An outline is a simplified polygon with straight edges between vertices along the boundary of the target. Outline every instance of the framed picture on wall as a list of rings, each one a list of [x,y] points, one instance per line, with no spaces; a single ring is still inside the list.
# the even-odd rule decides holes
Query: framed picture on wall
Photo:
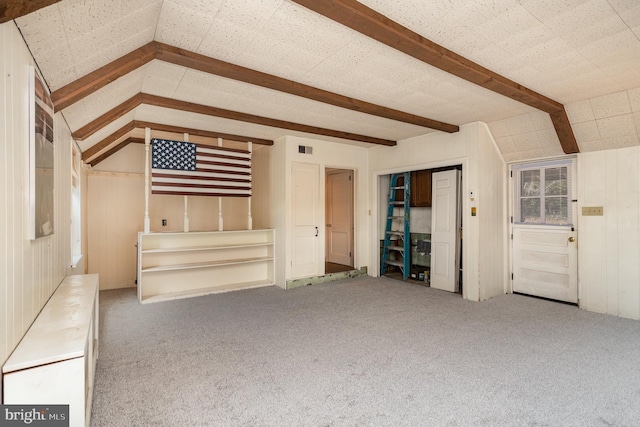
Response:
[[[53,133],[54,113],[53,104],[48,90],[42,78],[32,65],[29,69],[29,185],[30,218],[29,223],[29,239],[36,239],[53,234],[54,228],[54,137]]]

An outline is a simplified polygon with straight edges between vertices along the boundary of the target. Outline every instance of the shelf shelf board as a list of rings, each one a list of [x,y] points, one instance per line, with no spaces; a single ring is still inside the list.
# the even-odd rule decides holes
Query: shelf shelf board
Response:
[[[259,281],[243,282],[219,286],[215,286],[204,288],[181,291],[165,293],[156,295],[142,296],[141,301],[143,304],[187,298],[212,294],[222,293],[239,290],[256,288],[270,286],[274,285],[272,280],[261,280]]]
[[[256,257],[254,258],[250,258],[234,259],[218,261],[210,261],[198,263],[182,264],[174,264],[170,265],[149,267],[141,269],[141,273],[157,272],[177,270],[181,270],[216,267],[228,265],[234,265],[269,261],[273,260],[273,257]]]
[[[265,242],[263,243],[244,244],[226,245],[217,245],[197,246],[189,247],[167,248],[147,249],[143,249],[142,254],[163,253],[186,252],[195,251],[220,250],[232,249],[236,249],[258,247],[264,247],[273,246],[273,242]]]

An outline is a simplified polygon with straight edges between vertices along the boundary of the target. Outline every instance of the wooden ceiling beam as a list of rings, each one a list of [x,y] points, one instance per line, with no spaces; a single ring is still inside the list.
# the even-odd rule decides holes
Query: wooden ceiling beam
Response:
[[[203,105],[143,93],[139,93],[81,128],[77,131],[72,133],[74,139],[81,140],[85,139],[138,106],[143,104],[217,117],[244,122],[314,134],[381,145],[391,146],[396,145],[396,141],[312,126],[275,119]],[[102,145],[97,151],[101,150],[106,147]],[[115,140],[110,135],[111,141]]]
[[[61,0],[7,0],[3,1],[0,1],[0,24],[20,17],[36,11],[40,9],[59,2]]]
[[[90,166],[94,166],[101,162],[112,155],[119,151],[131,143],[143,143],[146,141],[142,138],[129,137],[112,148],[106,151],[102,154],[88,162],[87,162]]]
[[[261,145],[271,146],[274,144],[273,140],[264,139],[218,132],[169,125],[135,120],[137,121],[134,121],[136,128],[144,128],[149,127],[153,131],[161,131],[180,134],[188,133],[190,135],[212,138],[219,138],[241,142],[250,142]]]
[[[293,0],[294,2],[358,32],[446,72],[490,90],[550,114],[565,154],[578,152],[578,147],[570,125],[561,118],[567,115],[562,104],[517,83],[453,52],[427,39],[359,2],[355,0]]]
[[[134,109],[142,103],[143,98],[141,93],[138,93],[126,101],[72,133],[72,137],[77,140],[83,140],[105,126],[121,117]]]
[[[219,60],[162,43],[153,41],[138,49],[53,92],[51,96],[55,110],[62,110],[130,72],[155,59],[196,70],[290,94],[363,113],[450,133],[459,131],[459,126],[416,115],[374,104],[338,94]]]
[[[51,97],[54,104],[54,110],[58,111],[64,109],[112,82],[138,68],[154,59],[157,51],[155,42],[151,42],[127,54],[65,86],[52,92]]]
[[[301,124],[260,116],[209,106],[192,103],[148,94],[142,94],[144,104],[173,109],[222,118],[272,127],[344,139],[363,142],[373,144],[392,146],[396,145],[396,141],[378,138],[357,134],[318,127]]]
[[[550,117],[554,126],[564,152],[567,154],[579,153],[580,151],[579,147],[566,112],[564,108],[554,113],[550,113]]]
[[[459,131],[458,126],[396,110],[345,96],[307,85],[226,62],[172,46],[157,42],[157,59],[196,70],[286,93],[332,105],[364,113],[446,132],[451,133]]]
[[[138,121],[134,120],[98,143],[85,152],[82,157],[83,161],[92,166],[96,165],[125,147],[131,143],[145,143],[144,138],[138,138],[130,136],[116,145],[96,157],[92,157],[110,145],[115,141],[136,129],[142,129],[149,127],[152,131],[161,131],[170,133],[195,135],[210,138],[222,138],[228,140],[242,142],[251,142],[255,144],[271,146],[275,143],[271,140],[217,132],[162,124],[143,121]]]
[[[118,139],[123,137],[136,128],[134,121],[132,121],[125,125],[110,135],[86,150],[82,154],[82,159],[85,163],[101,151],[106,148]]]

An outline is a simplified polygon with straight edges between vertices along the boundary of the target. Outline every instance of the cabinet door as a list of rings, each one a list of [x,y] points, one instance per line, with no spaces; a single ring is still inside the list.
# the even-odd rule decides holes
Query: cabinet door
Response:
[[[430,170],[420,170],[411,172],[411,200],[410,207],[431,207],[432,191],[431,185],[432,171]]]

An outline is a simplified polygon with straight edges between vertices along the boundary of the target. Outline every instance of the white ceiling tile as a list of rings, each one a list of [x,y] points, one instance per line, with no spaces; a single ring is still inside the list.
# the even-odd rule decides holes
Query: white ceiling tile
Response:
[[[225,0],[219,9],[216,18],[240,26],[247,26],[255,28],[261,28],[265,21],[269,19],[283,4],[285,0],[261,0],[257,2],[254,0]]]
[[[554,126],[549,114],[541,111],[536,111],[529,113],[529,117],[533,126],[534,130],[539,130],[554,129]]]
[[[524,114],[526,115],[522,115],[511,117],[505,120],[506,125],[509,130],[511,135],[516,135],[521,134],[530,133],[535,131],[531,118],[528,114]]]
[[[120,18],[121,8],[120,10],[121,0],[84,0],[86,1],[73,2],[68,4],[62,3],[60,8],[64,27],[68,39],[71,40],[89,33],[99,28],[107,26]]]
[[[606,149],[604,145],[602,140],[595,140],[591,141],[579,141],[578,143],[580,151],[581,152],[589,152],[598,151]]]
[[[628,95],[626,91],[590,99],[594,114],[596,119],[599,119],[631,113],[631,107]]]
[[[151,41],[155,32],[163,3],[162,1],[151,1],[138,8],[132,7],[126,11],[128,12],[118,20],[114,25],[113,30],[121,33],[121,40],[133,37],[136,33],[147,33],[150,29],[152,32],[151,38],[147,41]],[[130,0],[126,0],[128,5]]]
[[[534,149],[519,151],[512,154],[514,158],[510,161],[517,161],[532,160],[546,158],[547,156],[544,148],[535,148]]]
[[[579,144],[581,152],[607,150],[626,147],[631,147],[639,145],[638,135],[627,135],[618,137],[604,138],[599,140],[591,141],[584,142]]]
[[[589,100],[584,100],[565,105],[565,109],[570,122],[572,123],[577,123],[595,120],[595,115],[593,109]]]
[[[212,26],[214,19],[214,15],[200,12],[200,11],[186,7],[182,4],[167,0],[165,0],[163,4],[157,24],[158,41],[193,51],[197,50],[205,36]]]
[[[503,155],[511,153],[515,153],[516,149],[515,145],[511,136],[503,136],[505,137],[500,137],[495,139],[497,145],[500,151]]]
[[[599,119],[596,120],[600,133],[604,139],[625,136],[633,134],[638,134],[634,122],[634,118],[632,114],[623,115]]]
[[[541,20],[546,21],[553,18],[566,11],[575,9],[581,6],[586,1],[582,0],[566,0],[559,2],[556,0],[519,0],[518,2],[532,14]]]
[[[16,21],[24,38],[29,44],[32,54],[37,57],[57,48],[66,42],[66,38],[64,28],[59,11],[58,4],[54,4],[30,14],[17,18]]]
[[[254,39],[260,35],[259,33],[252,28],[243,28],[232,23],[223,21],[216,19],[213,24],[211,29],[206,35],[196,53],[198,53],[231,62],[240,65],[248,65],[247,60],[250,56],[245,53],[251,46]]]
[[[546,128],[548,129],[537,130],[536,133],[539,143],[540,141],[540,146],[548,150],[552,148],[549,147],[557,147],[559,150],[561,146],[559,139],[555,129],[551,128]]]
[[[142,87],[142,92],[158,96],[171,97],[176,91],[186,71],[185,67],[180,66],[161,61],[154,61],[147,65],[146,74]]]
[[[493,136],[496,140],[500,138],[509,137],[509,130],[504,120],[499,120],[488,123],[489,128]]]
[[[54,90],[70,81],[74,80],[78,78],[77,69],[74,65],[74,56],[66,43],[55,49],[41,55],[38,65],[51,89]]]
[[[635,126],[637,132],[640,136],[640,111],[636,112],[634,112],[633,115]]]
[[[640,87],[636,88],[628,91],[628,95],[630,100],[631,107],[633,112],[640,112]]]
[[[628,147],[632,147],[640,145],[640,138],[638,134],[629,134],[617,137],[610,138],[609,144],[610,142],[609,148],[614,149]]]
[[[540,149],[541,145],[537,132],[526,132],[528,133],[523,133],[512,135],[514,146],[517,151],[525,151],[535,149]]]
[[[575,135],[576,139],[579,143],[597,140],[600,140],[602,137],[599,131],[596,121],[592,120],[587,122],[573,123],[571,126]]]
[[[625,26],[625,30],[606,37],[600,37],[587,44],[577,49],[582,53],[585,57],[596,65],[604,67],[608,65],[613,61],[625,60],[629,55],[633,55],[635,58],[639,58],[640,45],[640,41],[636,35]]]
[[[112,46],[118,43],[123,33],[114,32],[112,28],[108,26],[101,26],[91,31],[69,41],[69,48],[74,56],[74,63],[81,61],[88,57],[96,55],[96,53],[100,53],[105,46]]]

